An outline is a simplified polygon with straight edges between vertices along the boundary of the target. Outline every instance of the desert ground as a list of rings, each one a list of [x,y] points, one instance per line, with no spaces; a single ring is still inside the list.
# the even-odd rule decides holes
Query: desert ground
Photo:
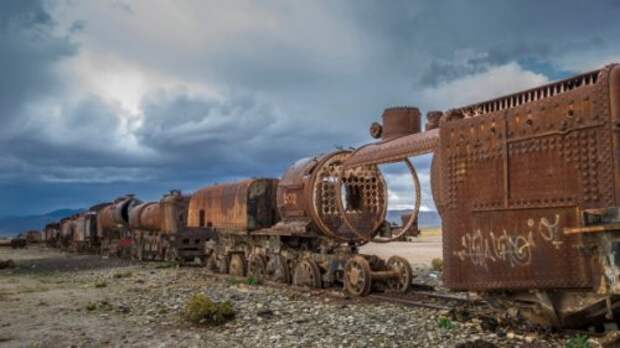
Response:
[[[201,267],[180,267],[167,263],[136,263],[93,255],[74,255],[39,246],[33,246],[25,249],[0,248],[0,260],[12,259],[17,264],[15,268],[0,270],[0,347],[495,347],[538,347],[563,346],[571,337],[530,332],[514,332],[509,329],[485,326],[479,319],[457,320],[446,310],[412,307],[347,298],[339,289],[325,290],[293,289],[271,284],[257,285],[242,279],[207,274]],[[364,248],[384,256],[394,253],[406,256],[415,264],[416,273],[433,274],[428,265],[433,258],[440,257],[440,237],[432,233],[413,242],[393,243],[386,245],[369,245]],[[230,301],[236,314],[233,319],[219,326],[191,324],[182,317],[187,300],[196,293],[206,294],[215,302]]]

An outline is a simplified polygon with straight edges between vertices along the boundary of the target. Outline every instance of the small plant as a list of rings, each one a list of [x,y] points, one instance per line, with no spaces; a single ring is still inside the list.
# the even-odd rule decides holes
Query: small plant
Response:
[[[439,328],[443,329],[450,330],[455,328],[455,324],[449,319],[444,317],[440,317],[438,320],[438,324]]]
[[[571,337],[567,339],[565,346],[567,348],[590,348],[591,346],[590,342],[588,337],[584,335],[576,335],[578,336]]]
[[[443,269],[443,260],[440,258],[433,258],[431,262],[431,266],[434,271],[441,272]]]
[[[118,279],[124,278],[128,278],[133,276],[133,274],[131,271],[128,271],[124,272],[120,272],[114,273],[113,278]]]
[[[103,288],[107,287],[107,283],[103,281],[97,281],[95,284],[95,288]]]
[[[182,315],[184,319],[194,324],[201,325],[220,325],[233,318],[235,314],[232,304],[227,301],[219,303],[212,301],[206,294],[198,293],[192,296],[187,302],[183,311]]]
[[[250,277],[246,279],[246,284],[252,286],[258,285],[258,281],[257,279],[253,277]]]

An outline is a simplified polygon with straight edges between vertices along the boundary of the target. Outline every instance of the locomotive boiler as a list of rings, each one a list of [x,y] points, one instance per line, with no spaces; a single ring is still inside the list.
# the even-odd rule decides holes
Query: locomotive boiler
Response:
[[[479,291],[493,304],[504,309],[509,308],[535,322],[560,326],[578,326],[593,321],[617,319],[620,290],[620,158],[620,65],[613,65],[536,88],[441,113],[429,113],[426,132],[400,135],[359,148],[344,164],[345,170],[353,170],[359,166],[404,161],[413,156],[432,152],[431,183],[434,199],[442,219],[444,270],[444,285],[455,290]],[[375,135],[392,125],[373,125]]]
[[[372,165],[359,168],[344,178],[345,185],[338,185],[342,163],[351,153],[347,151],[339,151],[300,160],[289,167],[280,180],[264,178],[211,186],[197,192],[190,201],[189,226],[208,226],[216,232],[216,238],[207,243],[208,254],[207,269],[240,276],[249,275],[256,278],[317,288],[343,283],[349,292],[355,295],[364,295],[369,293],[373,287],[387,287],[399,291],[406,291],[410,285],[413,274],[409,265],[403,258],[394,257],[386,262],[376,257],[360,255],[357,248],[364,243],[351,228],[368,229],[374,237],[384,227],[387,203],[384,179],[377,167]],[[343,194],[347,197],[344,201],[347,224],[338,211],[338,202]]]
[[[100,242],[100,249],[102,254],[109,255],[111,254],[129,256],[132,242],[130,236],[130,232],[128,227],[129,223],[129,217],[131,210],[142,202],[132,195],[128,195],[118,198],[110,204],[106,205],[98,211],[96,216],[97,224],[97,237]]]

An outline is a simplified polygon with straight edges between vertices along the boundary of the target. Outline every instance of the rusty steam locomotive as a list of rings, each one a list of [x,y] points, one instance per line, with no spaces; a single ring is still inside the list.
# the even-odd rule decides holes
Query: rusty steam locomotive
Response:
[[[406,292],[413,276],[409,263],[398,256],[385,260],[359,253],[360,245],[370,242],[390,242],[415,228],[420,204],[420,183],[409,157],[432,153],[431,182],[433,197],[442,219],[444,282],[449,289],[479,292],[498,308],[515,307],[520,314],[540,323],[570,327],[586,322],[614,318],[620,302],[620,65],[611,65],[601,69],[514,94],[444,112],[428,112],[425,132],[421,128],[422,116],[416,107],[388,108],[383,115],[383,124],[373,123],[369,133],[380,140],[352,151],[338,151],[301,160],[290,166],[280,179],[254,179],[205,187],[188,197],[174,191],[159,202],[143,203],[130,196],[94,208],[80,215],[46,227],[45,239],[78,250],[92,248],[118,253],[126,243],[133,256],[142,259],[202,258],[208,270],[314,287],[342,284],[349,293],[362,296],[377,288]],[[386,223],[387,186],[378,165],[403,161],[411,173],[415,208],[400,227]]]

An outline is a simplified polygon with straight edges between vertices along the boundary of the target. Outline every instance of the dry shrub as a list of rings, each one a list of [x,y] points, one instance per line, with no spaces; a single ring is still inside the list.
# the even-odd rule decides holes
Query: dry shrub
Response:
[[[182,315],[184,319],[194,324],[207,325],[219,325],[224,323],[233,318],[235,314],[232,304],[228,301],[222,302],[220,303],[212,301],[206,294],[198,293],[192,296],[186,303]]]

